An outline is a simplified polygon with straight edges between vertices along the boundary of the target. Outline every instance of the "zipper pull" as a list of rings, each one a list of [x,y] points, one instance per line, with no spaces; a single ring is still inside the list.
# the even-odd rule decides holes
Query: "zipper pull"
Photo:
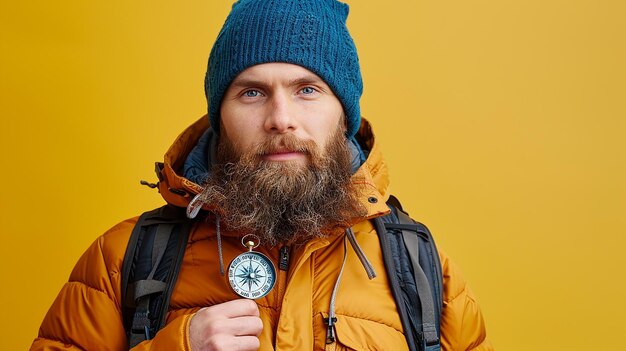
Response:
[[[336,323],[337,319],[336,317],[331,317],[329,316],[328,318],[324,319],[324,323],[327,325],[326,344],[330,344],[334,343],[336,339],[335,334],[335,329],[334,324]]]
[[[279,269],[283,271],[287,271],[289,267],[289,253],[290,249],[289,246],[282,246],[280,250],[279,261]]]

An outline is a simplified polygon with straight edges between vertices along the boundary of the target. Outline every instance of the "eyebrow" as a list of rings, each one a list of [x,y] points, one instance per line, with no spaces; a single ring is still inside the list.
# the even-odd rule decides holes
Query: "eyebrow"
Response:
[[[307,75],[305,76],[293,79],[288,82],[288,86],[293,86],[298,85],[320,83],[320,82],[326,84],[322,79],[314,75]]]
[[[236,87],[256,87],[267,88],[268,84],[263,81],[259,79],[249,78],[239,78],[234,80],[231,84],[231,86]],[[326,84],[322,79],[314,75],[311,74],[295,78],[288,81],[287,86],[293,86],[307,84],[317,84],[322,83]]]

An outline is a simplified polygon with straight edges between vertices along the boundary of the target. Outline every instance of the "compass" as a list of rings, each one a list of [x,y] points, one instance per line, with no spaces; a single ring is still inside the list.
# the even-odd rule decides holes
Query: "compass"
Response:
[[[242,244],[248,248],[248,252],[243,253],[234,258],[230,264],[228,270],[228,278],[231,286],[235,293],[244,298],[255,299],[263,297],[269,293],[275,284],[276,280],[276,270],[271,260],[263,254],[252,250],[258,246],[258,241],[251,240],[245,241],[246,237],[252,237],[256,238],[256,236],[250,234],[242,237]]]

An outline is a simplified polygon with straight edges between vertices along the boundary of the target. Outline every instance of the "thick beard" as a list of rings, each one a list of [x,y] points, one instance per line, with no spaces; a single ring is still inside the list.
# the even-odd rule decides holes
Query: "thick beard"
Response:
[[[274,246],[278,244],[304,243],[312,238],[326,236],[334,228],[349,225],[349,219],[367,214],[364,206],[359,202],[357,190],[350,180],[351,176],[350,154],[345,136],[345,127],[341,126],[330,138],[325,151],[321,152],[315,142],[300,140],[292,135],[276,136],[266,140],[247,152],[239,155],[226,135],[222,135],[218,147],[218,162],[211,167],[210,175],[201,196],[202,201],[218,208],[223,222],[228,230],[252,233],[259,237],[263,245]],[[308,160],[305,165],[296,164],[292,162],[270,162],[262,160],[262,155],[284,147],[290,150],[296,150],[305,154]]]

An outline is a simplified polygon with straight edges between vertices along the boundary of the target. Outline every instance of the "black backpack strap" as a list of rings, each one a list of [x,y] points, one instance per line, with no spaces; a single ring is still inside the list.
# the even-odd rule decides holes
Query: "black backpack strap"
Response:
[[[439,333],[437,329],[439,319],[436,315],[433,290],[435,287],[430,284],[422,268],[419,263],[420,238],[415,234],[419,232],[414,228],[413,230],[401,229],[403,238],[412,266],[418,297],[421,305],[422,328],[424,341],[426,346],[426,350],[437,350],[440,348],[430,348],[430,346],[439,346]],[[401,223],[411,223],[412,221],[408,215],[398,209],[397,214]]]
[[[129,349],[146,340],[151,339],[164,324],[169,305],[169,301],[177,278],[191,228],[191,221],[186,218],[184,209],[168,205],[143,214],[133,229],[126,252],[122,269],[122,289],[123,319],[129,342]]]
[[[383,257],[392,291],[405,332],[405,336],[410,350],[418,350],[433,351],[440,350],[440,322],[443,294],[442,273],[438,253],[431,234],[425,226],[412,220],[407,214],[388,203],[393,212],[388,215],[374,219],[374,224],[379,235]],[[395,203],[400,204],[394,196]]]
[[[386,271],[390,284],[390,288],[395,301],[402,324],[406,340],[410,351],[417,351],[421,350],[417,346],[417,342],[416,328],[412,326],[409,316],[409,312],[406,307],[404,294],[397,271],[396,267],[398,264],[394,258],[393,252],[391,246],[392,244],[388,238],[387,232],[382,217],[376,217],[373,221],[376,231],[378,234],[383,258]]]

